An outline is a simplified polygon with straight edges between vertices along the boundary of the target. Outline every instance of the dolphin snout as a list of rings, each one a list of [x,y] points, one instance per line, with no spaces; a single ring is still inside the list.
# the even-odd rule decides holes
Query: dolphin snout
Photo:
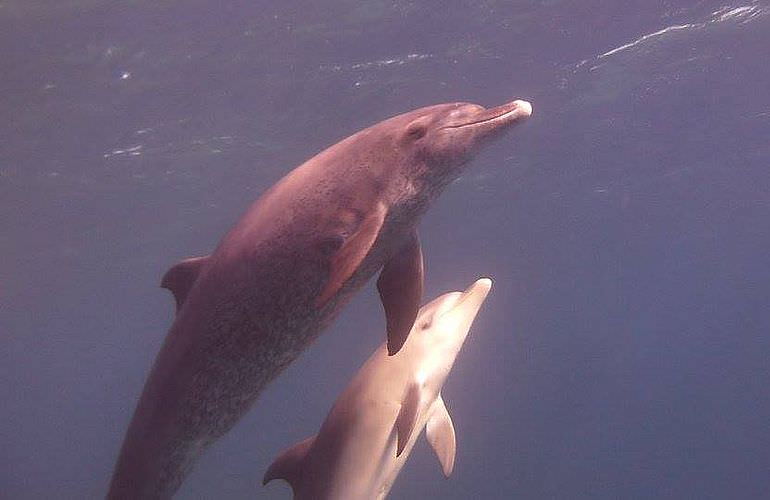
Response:
[[[531,116],[532,112],[532,106],[530,102],[523,100],[516,100],[511,103],[514,107],[515,111],[523,118]]]
[[[475,314],[483,303],[492,287],[492,279],[485,277],[479,279],[469,286],[461,295],[454,307],[466,307]]]

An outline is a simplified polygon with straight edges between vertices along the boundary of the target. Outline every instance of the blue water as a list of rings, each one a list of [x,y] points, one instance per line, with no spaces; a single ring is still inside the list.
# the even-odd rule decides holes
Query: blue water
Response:
[[[492,106],[520,97],[533,102],[534,116],[483,155],[434,205],[420,226],[427,267],[426,298],[466,286],[480,274],[496,281],[443,391],[458,434],[455,474],[447,481],[423,439],[392,489],[391,499],[770,498],[770,125],[770,6],[767,2],[546,0],[535,2],[338,0],[334,2],[9,0],[0,2],[0,387],[0,498],[103,498],[131,412],[173,315],[173,299],[157,286],[165,269],[183,257],[208,253],[250,202],[283,174],[321,149],[380,119],[424,105],[461,100]],[[361,292],[329,330],[269,387],[245,419],[205,454],[179,491],[178,498],[291,498],[287,484],[259,482],[277,452],[316,431],[336,396],[383,336],[384,319],[372,284]]]

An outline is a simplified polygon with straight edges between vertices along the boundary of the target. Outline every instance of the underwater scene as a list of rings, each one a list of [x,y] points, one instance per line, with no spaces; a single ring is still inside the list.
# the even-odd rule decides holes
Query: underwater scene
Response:
[[[326,2],[246,0],[0,0],[0,499],[31,499],[739,499],[770,498],[770,5],[761,0],[529,0],[330,0]]]

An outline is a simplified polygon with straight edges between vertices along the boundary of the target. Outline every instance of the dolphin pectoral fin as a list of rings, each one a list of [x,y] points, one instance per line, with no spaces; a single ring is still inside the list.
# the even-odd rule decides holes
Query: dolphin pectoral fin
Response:
[[[421,400],[421,390],[419,384],[415,383],[410,385],[408,389],[395,423],[397,431],[398,439],[396,457],[400,456],[407,444],[415,427],[417,421]]]
[[[388,207],[382,202],[378,202],[362,221],[355,232],[347,239],[331,258],[331,267],[328,280],[323,290],[316,301],[316,307],[323,307],[331,297],[335,295],[343,285],[357,269],[368,253],[375,241],[383,224]]]
[[[274,479],[282,479],[286,481],[296,490],[296,482],[300,480],[302,469],[302,465],[307,454],[315,441],[316,436],[312,436],[304,440],[283,451],[274,461],[269,467],[263,479],[262,484],[265,485]]]
[[[453,470],[456,451],[456,435],[452,421],[440,394],[431,408],[431,414],[426,425],[426,437],[436,454],[442,467],[445,477],[449,477]]]
[[[161,281],[161,287],[169,290],[173,293],[176,303],[178,312],[184,302],[189,291],[195,282],[201,270],[210,257],[208,256],[203,256],[184,259],[170,268],[164,275]]]
[[[419,309],[423,291],[423,257],[417,232],[413,231],[405,245],[401,248],[399,252],[386,263],[377,282],[377,286],[385,311],[387,323],[388,354],[393,355],[400,350],[407,338],[412,328]]]

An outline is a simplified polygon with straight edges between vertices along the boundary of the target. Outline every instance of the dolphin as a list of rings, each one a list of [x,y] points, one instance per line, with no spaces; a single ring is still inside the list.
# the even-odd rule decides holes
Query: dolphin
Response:
[[[491,279],[481,278],[462,292],[450,292],[439,297],[421,308],[407,341],[396,355],[389,356],[386,343],[377,349],[361,368],[334,404],[317,435],[306,439],[282,452],[267,470],[263,485],[274,479],[284,479],[292,486],[295,500],[365,500],[385,498],[423,428],[427,427],[427,438],[437,455],[446,477],[453,471],[456,445],[454,427],[441,396],[441,390],[475,318],[491,287]]]
[[[167,271],[160,285],[173,293],[177,307],[176,316],[150,372],[127,431],[111,480],[108,499],[140,499],[171,498],[201,452],[234,425],[251,406],[263,388],[307,347],[330,322],[358,289],[380,270],[377,286],[385,311],[389,355],[398,351],[409,333],[420,304],[423,285],[423,260],[415,225],[444,187],[457,178],[478,148],[531,115],[531,104],[517,100],[489,109],[469,103],[450,103],[421,108],[386,120],[358,132],[305,161],[261,195],[222,240],[211,255],[185,259]]]

